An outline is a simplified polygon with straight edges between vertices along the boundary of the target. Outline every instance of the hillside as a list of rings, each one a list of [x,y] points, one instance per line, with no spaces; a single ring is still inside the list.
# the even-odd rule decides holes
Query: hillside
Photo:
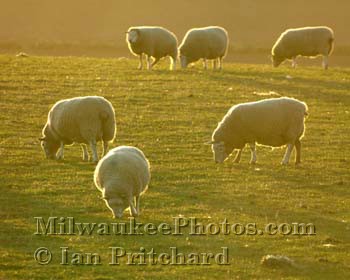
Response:
[[[211,279],[215,277],[225,279],[349,279],[350,275],[350,226],[349,164],[350,146],[350,68],[331,68],[326,72],[319,67],[302,67],[292,69],[286,66],[275,69],[268,65],[225,64],[223,71],[203,71],[200,64],[186,70],[168,71],[164,61],[153,71],[136,71],[137,60],[60,57],[38,57],[18,58],[11,56],[0,56],[0,148],[1,208],[0,253],[2,257],[0,279],[113,279],[118,278],[151,279]],[[100,95],[110,100],[115,107],[117,123],[117,136],[114,145],[134,145],[143,150],[152,165],[152,177],[149,189],[141,200],[142,215],[136,221],[144,223],[173,223],[173,217],[195,217],[204,224],[221,223],[225,218],[231,223],[256,223],[261,230],[267,223],[313,223],[316,229],[316,235],[246,234],[189,235],[186,228],[183,235],[90,235],[35,235],[37,228],[35,217],[74,217],[76,222],[95,223],[115,223],[93,183],[92,176],[95,166],[81,161],[81,149],[77,144],[67,148],[62,162],[45,160],[38,139],[50,108],[57,100],[81,95]],[[215,164],[210,147],[205,145],[218,122],[233,104],[262,99],[276,94],[293,97],[306,102],[309,107],[305,136],[302,142],[302,165],[296,168],[293,163],[285,167],[279,165],[285,149],[257,148],[258,162],[254,167],[249,165],[249,149],[244,150],[241,164],[232,164],[232,156],[223,164]],[[210,252],[217,253],[228,247],[230,265],[127,265],[124,258],[119,266],[110,264],[110,247],[123,247],[129,252],[140,252],[140,246],[148,252],[152,247],[157,253],[167,252],[174,246],[182,253]],[[61,247],[69,247],[70,252],[99,253],[102,265],[62,265]],[[296,262],[296,267],[265,267],[260,264],[262,257],[269,254],[288,256]],[[33,254],[40,246],[50,249],[53,256],[50,265],[39,265],[34,259]],[[121,221],[129,222],[127,213]]]

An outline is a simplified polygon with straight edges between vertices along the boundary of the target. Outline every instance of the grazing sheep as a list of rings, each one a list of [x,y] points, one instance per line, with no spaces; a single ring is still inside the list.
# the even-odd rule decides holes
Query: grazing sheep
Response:
[[[142,151],[134,147],[128,146],[120,146],[109,151],[107,155],[103,157],[96,167],[94,174],[94,181],[96,186],[102,193],[102,198],[104,199],[107,206],[112,212],[114,217],[121,218],[125,209],[129,207],[130,213],[134,217],[139,215],[140,196],[147,190],[150,179],[150,166],[148,161]],[[136,197],[136,209],[134,203],[134,197]]]
[[[229,40],[227,31],[224,28],[216,26],[208,26],[210,27],[196,28],[190,29],[186,34],[179,48],[180,55],[181,67],[186,69],[187,65],[200,59],[204,59],[204,68],[207,69],[207,59],[213,60],[213,68],[215,69],[218,61],[219,69],[222,69],[222,61],[225,56],[227,52]]]
[[[103,155],[108,151],[108,142],[114,139],[116,130],[115,115],[114,109],[111,103],[103,97],[95,96],[89,96],[85,97],[78,97],[70,99],[59,100],[51,109],[48,115],[48,119],[42,131],[43,137],[40,138],[42,147],[45,153],[47,158],[56,159],[63,159],[64,153],[64,145],[69,145],[75,142],[82,144],[83,154],[83,161],[89,160],[89,156],[86,145],[89,144],[92,150],[92,158],[94,162],[98,162],[98,157],[96,147],[96,142],[102,140],[103,142]],[[60,147],[59,153],[57,152]]]
[[[127,32],[126,39],[129,49],[134,55],[139,56],[140,61],[138,69],[143,69],[143,54],[147,55],[147,66],[149,71],[161,58],[166,56],[170,56],[171,60],[171,64],[170,69],[175,70],[176,66],[176,61],[178,53],[177,46],[178,42],[176,37],[173,33],[166,29],[162,27],[152,26],[139,26],[135,27],[130,27]],[[152,56],[155,60],[151,63],[151,58]]]
[[[301,144],[300,140],[303,136],[304,130],[304,119],[307,114],[307,105],[295,99],[285,97],[260,100],[262,101],[245,103],[236,105],[231,108],[217,127],[213,133],[211,143],[215,161],[221,163],[231,154],[234,149],[239,149],[234,162],[238,163],[240,161],[241,153],[246,144],[249,143],[251,150],[251,163],[254,164],[257,160],[255,147],[256,143],[274,147],[278,147],[287,144],[287,149],[283,159],[282,164],[287,164],[294,146],[296,147],[296,164],[300,163]]]
[[[329,27],[321,26],[316,27],[308,27],[293,29],[289,29],[282,33],[272,48],[272,61],[274,67],[278,67],[285,59],[292,59],[292,66],[296,68],[296,57],[300,55],[301,56],[314,57],[319,55],[323,55],[323,65],[324,69],[328,69],[328,57],[332,52],[334,44],[334,33]]]

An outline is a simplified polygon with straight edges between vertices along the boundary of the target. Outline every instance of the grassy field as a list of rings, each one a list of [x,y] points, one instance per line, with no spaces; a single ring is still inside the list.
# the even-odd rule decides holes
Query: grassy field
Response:
[[[163,62],[153,71],[137,71],[137,60],[111,59],[35,57],[23,58],[0,56],[0,116],[1,248],[0,279],[123,279],[129,277],[133,279],[255,279],[350,279],[350,273],[350,81],[350,68],[334,68],[324,71],[319,67],[301,67],[292,70],[288,65],[275,69],[268,65],[225,64],[223,71],[203,71],[200,64],[188,70],[167,71],[168,64]],[[262,230],[267,223],[314,223],[317,235],[306,236],[294,235],[190,235],[187,228],[184,235],[145,235],[141,236],[99,235],[36,235],[36,217],[74,217],[76,222],[115,223],[92,181],[94,164],[82,162],[80,146],[67,147],[64,160],[59,162],[45,159],[38,140],[49,109],[57,100],[82,95],[100,95],[110,100],[116,109],[117,135],[114,145],[133,145],[142,149],[151,162],[152,178],[149,189],[141,201],[142,214],[136,221],[144,223],[173,223],[173,217],[195,217],[204,224],[221,223],[226,217],[229,223],[256,223]],[[297,167],[292,164],[283,168],[280,163],[285,149],[258,148],[258,165],[249,166],[250,149],[245,150],[240,164],[232,164],[232,157],[221,165],[214,164],[210,147],[205,145],[218,122],[233,104],[261,99],[269,92],[294,97],[306,102],[310,108],[302,150],[302,165]],[[221,252],[221,247],[228,247],[230,265],[127,265],[123,258],[120,265],[110,265],[110,247],[122,247],[129,252],[140,252],[140,247],[160,253],[169,253],[172,246],[184,253]],[[69,247],[69,252],[99,253],[102,265],[61,265],[61,247]],[[295,261],[295,267],[266,267],[260,264],[262,257],[269,254],[287,256]],[[47,247],[52,253],[52,262],[47,265],[39,265],[32,256],[38,247]],[[129,222],[127,213],[122,221]]]

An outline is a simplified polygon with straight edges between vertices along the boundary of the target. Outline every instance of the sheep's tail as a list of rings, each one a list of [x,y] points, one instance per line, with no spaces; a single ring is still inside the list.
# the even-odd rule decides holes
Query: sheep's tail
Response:
[[[334,37],[331,37],[328,42],[329,46],[329,48],[328,55],[329,55],[333,52],[334,46]]]
[[[116,123],[115,118],[114,111],[108,112],[110,111],[104,111],[100,113],[100,117],[102,124],[103,134],[102,139],[105,141],[113,141],[115,137],[116,129]]]

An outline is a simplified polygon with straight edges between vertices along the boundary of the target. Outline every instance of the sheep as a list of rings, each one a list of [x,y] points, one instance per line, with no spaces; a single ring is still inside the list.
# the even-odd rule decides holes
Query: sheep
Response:
[[[140,214],[140,196],[147,190],[151,175],[150,174],[150,165],[143,152],[136,147],[128,146],[120,146],[109,151],[100,161],[96,167],[94,174],[94,182],[96,187],[102,194],[102,198],[105,202],[107,206],[112,212],[114,218],[121,218],[125,209],[129,208],[130,213],[134,218]],[[136,199],[136,208],[134,204],[134,196]]]
[[[175,34],[166,29],[162,27],[154,26],[138,26],[134,27],[130,27],[126,33],[126,39],[130,52],[136,56],[139,56],[139,65],[138,69],[142,70],[143,66],[143,54],[147,55],[147,67],[150,71],[154,65],[163,57],[170,56],[171,63],[170,65],[170,69],[175,70],[176,68],[176,61],[178,54],[178,50],[177,48],[178,42]],[[151,57],[155,60],[151,63]]]
[[[96,147],[96,142],[102,140],[103,142],[103,156],[108,150],[108,142],[114,140],[116,129],[115,114],[114,109],[111,103],[103,97],[95,96],[88,96],[84,97],[79,97],[61,100],[54,105],[49,112],[47,122],[42,131],[41,144],[47,159],[63,159],[64,155],[64,146],[76,143],[80,143],[83,151],[83,160],[88,162],[89,156],[86,145],[89,144],[91,148],[93,162],[98,162],[98,157]]]
[[[239,163],[242,151],[246,144],[249,143],[251,151],[251,165],[257,162],[256,150],[256,143],[267,146],[278,147],[287,145],[286,152],[281,163],[284,165],[288,164],[291,153],[294,147],[296,148],[296,164],[300,164],[301,150],[301,139],[304,133],[304,119],[307,114],[308,107],[305,103],[295,99],[286,97],[265,99],[260,101],[244,103],[233,106],[218,125],[212,135],[212,141],[208,143],[212,145],[212,150],[214,154],[214,160],[218,163],[222,163],[231,154],[234,149],[239,149],[233,162]]]
[[[324,26],[319,26],[315,27],[308,27],[292,29],[288,29],[282,33],[274,45],[271,52],[272,56],[272,62],[274,67],[278,67],[285,59],[292,59],[292,67],[296,68],[296,60],[297,56],[315,57],[319,55],[323,55],[323,68],[328,70],[328,57],[331,53],[334,46],[334,34],[331,28]]]
[[[223,59],[226,55],[228,47],[229,40],[227,31],[223,28],[218,26],[209,26],[207,27],[190,29],[186,34],[179,48],[180,58],[182,68],[186,68],[189,63],[195,62],[200,59],[203,59],[204,64],[204,68],[207,69],[207,59],[213,60],[213,67],[215,70],[218,62],[220,71],[222,68]]]

